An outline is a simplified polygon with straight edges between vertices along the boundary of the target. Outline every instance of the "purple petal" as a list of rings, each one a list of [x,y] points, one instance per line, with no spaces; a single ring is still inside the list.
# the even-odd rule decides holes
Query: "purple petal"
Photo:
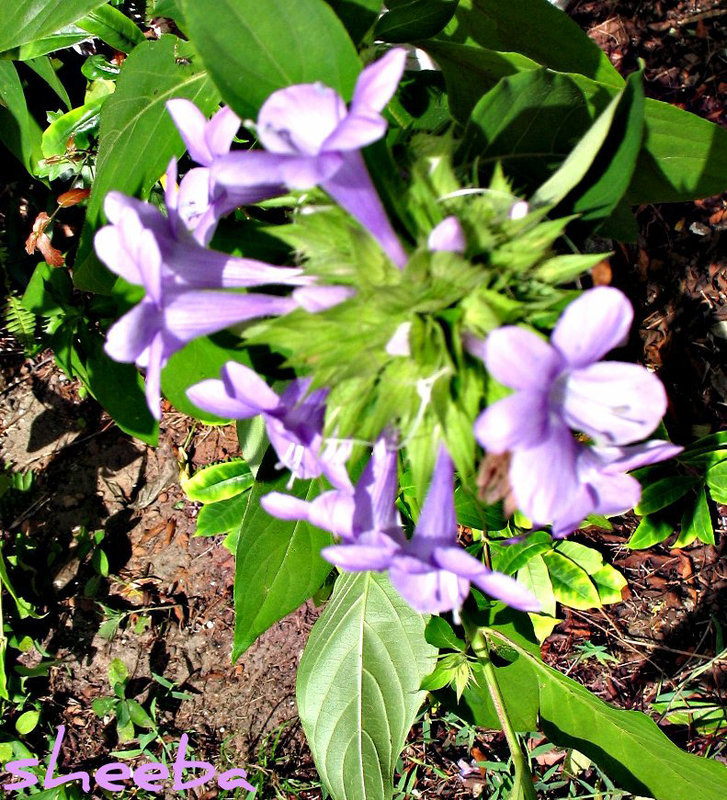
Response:
[[[581,486],[577,470],[578,445],[569,430],[562,426],[558,425],[552,427],[549,437],[541,444],[534,447],[514,450],[512,454],[509,474],[511,487],[518,506],[534,523],[544,524],[563,514],[580,490]]]
[[[444,445],[440,444],[437,458],[430,486],[413,537],[410,542],[411,552],[416,552],[426,547],[422,540],[430,540],[442,542],[450,540],[455,543],[457,533],[454,500],[454,477],[452,461]]]
[[[316,156],[283,154],[261,151],[237,151],[217,159],[211,169],[211,179],[214,187],[220,187],[227,192],[229,198],[237,198],[244,193],[251,197],[251,188],[260,193],[260,186],[265,187],[266,197],[281,193],[277,189],[282,184],[294,189],[306,189],[321,183],[333,175],[342,166],[343,158],[339,153],[325,153]],[[221,190],[213,188],[213,197]],[[254,201],[247,199],[239,205]]]
[[[498,401],[484,411],[475,422],[474,431],[477,440],[488,452],[501,453],[517,448],[536,446],[547,437],[549,429],[549,417],[547,395],[543,392],[522,390]]]
[[[402,48],[394,48],[381,58],[368,66],[360,73],[355,88],[350,110],[356,113],[381,112],[393,96],[404,71],[406,59],[406,50]]]
[[[464,253],[466,249],[466,240],[464,232],[458,219],[454,216],[449,216],[437,225],[430,233],[428,239],[428,249],[431,251],[448,251],[458,253]]]
[[[582,485],[572,498],[570,503],[559,512],[552,520],[552,533],[554,538],[563,538],[577,528],[587,516],[597,510],[598,502],[595,489],[590,483]]]
[[[323,548],[320,553],[325,559],[342,569],[348,571],[381,571],[388,568],[399,547],[388,535],[378,531],[371,531],[363,534],[352,544],[344,544]]]
[[[186,391],[186,395],[192,403],[200,408],[224,419],[244,419],[255,416],[260,412],[258,408],[247,405],[230,395],[227,391],[223,381],[215,379],[207,379],[191,386]]]
[[[209,151],[214,158],[228,153],[235,136],[241,124],[241,120],[230,107],[225,106],[215,113],[205,127],[205,140]]]
[[[280,405],[280,398],[254,370],[238,362],[228,360],[221,369],[221,378],[227,393],[239,403],[255,410],[255,413],[275,411]]]
[[[606,474],[625,472],[653,464],[674,457],[682,452],[683,448],[666,441],[658,440],[651,440],[644,443],[627,447],[597,448],[591,448],[600,463],[600,470]]]
[[[138,265],[144,287],[151,298],[159,305],[162,301],[162,255],[156,238],[151,230],[146,229],[141,232],[140,239],[140,258]]]
[[[151,344],[161,327],[161,316],[154,304],[148,300],[143,300],[112,325],[107,334],[104,350],[114,360],[125,363],[134,363]]]
[[[612,287],[602,286],[587,291],[565,309],[554,330],[551,339],[552,344],[563,354],[572,367],[582,367],[599,360],[612,349],[625,344],[633,318],[633,310],[631,304],[623,293]]]
[[[336,128],[323,144],[321,150],[325,152],[355,150],[366,146],[380,139],[385,135],[388,125],[387,121],[379,115],[372,116],[350,113]]]
[[[198,163],[207,166],[211,164],[214,156],[207,144],[205,136],[205,129],[207,125],[207,120],[200,110],[191,101],[182,98],[167,100],[166,107],[181,136],[192,159]]]
[[[546,389],[563,367],[563,360],[558,352],[533,332],[514,326],[505,326],[490,332],[485,343],[485,364],[489,372],[501,383],[515,389]]]
[[[466,579],[491,596],[501,600],[513,607],[528,611],[539,611],[541,606],[532,593],[516,580],[501,573],[490,570],[484,564],[460,547],[436,548],[433,554],[433,559],[440,567]]]
[[[257,132],[261,143],[269,152],[287,154],[318,155],[323,144],[347,113],[345,103],[334,90],[319,83],[295,85],[273,92],[265,102],[260,110],[257,122]]]
[[[352,287],[329,285],[320,286],[307,286],[294,290],[293,297],[298,305],[309,313],[317,313],[333,307],[349,299],[357,293]]]
[[[646,438],[658,424],[666,410],[667,400],[665,390],[658,378],[643,367],[636,364],[616,362],[601,362],[573,371],[569,374],[565,386],[563,404],[563,418],[573,428],[589,435],[599,444],[623,445]]]
[[[134,258],[127,253],[119,228],[114,225],[107,225],[98,230],[94,238],[94,248],[100,260],[115,274],[120,276],[132,284],[142,285],[143,281],[139,267]]]
[[[174,208],[177,218],[182,221],[186,230],[195,231],[202,217],[209,211],[210,205],[209,187],[210,175],[210,168],[200,167],[189,170],[182,180],[178,188],[174,202]],[[170,218],[172,218],[171,209],[170,210]]]
[[[616,474],[610,475],[602,473],[590,482],[596,496],[595,512],[600,514],[609,515],[621,514],[635,507],[639,502],[641,495],[641,484],[631,476],[623,474]]]
[[[146,370],[146,374],[145,393],[147,404],[152,415],[158,422],[161,418],[161,371],[168,356],[165,352],[164,341],[161,331],[153,340],[149,349]]]
[[[350,493],[335,491],[324,492],[312,501],[307,501],[277,492],[270,493],[261,498],[261,505],[271,515],[281,519],[290,520],[304,520],[315,526],[345,538],[351,538],[351,520],[353,512],[353,499]]]
[[[330,179],[321,182],[321,186],[343,209],[347,211],[377,240],[384,251],[398,267],[403,268],[408,258],[389,221],[386,212],[370,177],[360,152],[356,151],[349,151],[344,154],[343,164]]]
[[[210,291],[189,290],[176,292],[170,299],[164,310],[165,326],[167,330],[181,341],[188,342],[197,337],[217,332],[229,327],[254,318],[285,314],[297,307],[292,298],[258,294],[240,294]]]
[[[414,609],[423,613],[441,613],[460,608],[469,593],[469,581],[449,571],[435,568],[417,559],[407,556],[395,555],[389,568],[389,576],[392,584],[402,596]]]

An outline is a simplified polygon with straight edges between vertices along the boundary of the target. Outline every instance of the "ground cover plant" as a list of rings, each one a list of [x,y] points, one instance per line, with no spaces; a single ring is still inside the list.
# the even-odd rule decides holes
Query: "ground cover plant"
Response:
[[[234,559],[234,662],[272,626],[311,598],[326,603],[305,644],[297,673],[296,704],[322,792],[334,798],[388,798],[416,793],[415,771],[395,782],[405,741],[414,725],[426,742],[434,713],[465,730],[501,731],[510,756],[460,766],[464,784],[487,763],[490,797],[534,798],[557,790],[539,770],[553,745],[568,750],[569,796],[724,797],[727,773],[719,760],[680,749],[646,714],[611,706],[542,658],[561,612],[588,611],[621,602],[628,581],[595,544],[613,528],[610,520],[632,510],[640,519],[627,546],[637,552],[677,535],[673,546],[714,545],[720,504],[727,502],[727,435],[722,431],[674,432],[662,420],[670,402],[660,378],[623,349],[633,331],[633,302],[608,280],[607,258],[637,236],[637,216],[647,205],[713,197],[727,188],[727,133],[720,125],[646,95],[643,62],[623,76],[577,24],[545,0],[424,0],[420,2],[195,0],[154,3],[145,13],[163,18],[149,38],[123,3],[24,1],[8,9],[0,40],[0,138],[31,176],[53,189],[55,202],[36,217],[25,247],[45,258],[28,278],[5,266],[7,328],[30,354],[49,346],[57,365],[127,433],[152,446],[158,442],[163,403],[209,426],[234,420],[242,456],[189,471],[180,456],[182,490],[197,507],[196,536],[221,538]],[[33,755],[24,742],[42,716],[26,681],[57,666],[40,642],[15,635],[16,622],[40,616],[19,583],[43,555],[11,516],[0,573],[9,610],[0,654],[9,666],[16,651],[41,654],[33,673],[3,668],[0,695],[16,732],[3,731],[3,763],[37,768],[42,783],[44,753]],[[175,758],[159,727],[157,698],[180,701],[185,695],[160,674],[146,707],[135,699],[125,664],[109,664],[110,689],[92,705],[133,760],[154,750],[167,772]],[[104,635],[112,640],[129,615],[96,599],[110,573],[108,533],[82,528],[73,546],[90,571],[81,592],[105,611]],[[654,697],[653,712],[718,732],[725,720],[718,703],[685,697],[686,684]],[[37,79],[67,110],[49,112],[41,130],[28,87]],[[64,248],[57,219],[85,205],[78,243]],[[0,490],[11,502],[32,488],[32,479],[7,467]],[[605,646],[585,641],[569,653],[574,662],[608,664]],[[265,779],[244,777],[220,791],[265,793]],[[63,56],[90,38],[101,43],[81,61]],[[578,783],[578,763],[593,765],[597,781]],[[570,536],[583,528],[599,531],[588,544]],[[146,607],[149,615],[178,607],[164,602]],[[58,797],[80,795],[77,787],[48,790]],[[550,743],[525,747],[538,730]],[[134,620],[142,633],[151,616]]]

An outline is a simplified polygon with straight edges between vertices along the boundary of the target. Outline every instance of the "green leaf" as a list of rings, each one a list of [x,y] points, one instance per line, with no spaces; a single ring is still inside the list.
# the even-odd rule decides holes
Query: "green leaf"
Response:
[[[68,139],[86,131],[95,129],[98,125],[98,120],[101,108],[110,95],[104,95],[70,111],[55,119],[42,134],[41,146],[44,158],[48,158],[65,153]]]
[[[461,0],[454,17],[440,38],[492,50],[520,53],[542,65],[557,71],[579,73],[608,85],[620,88],[624,81],[608,58],[576,23],[545,0],[520,0],[516,3],[506,0]]]
[[[456,10],[459,0],[406,0],[400,3],[386,3],[390,10],[381,16],[376,26],[374,33],[374,38],[393,43],[401,43],[430,38],[440,32],[453,16]]]
[[[146,41],[144,35],[134,22],[117,9],[110,5],[103,5],[77,21],[78,27],[99,38],[114,49],[124,53],[130,53],[135,46]]]
[[[108,669],[108,675],[109,683],[114,690],[117,685],[125,686],[128,681],[129,675],[128,670],[124,662],[118,658],[114,658],[110,663]]]
[[[576,196],[572,205],[573,212],[580,215],[579,223],[598,224],[607,220],[618,205],[629,186],[641,148],[644,129],[644,95],[642,73],[638,72],[630,75],[618,101],[608,134],[595,160],[580,186],[575,189]]]
[[[426,618],[412,609],[392,587],[386,575],[373,573],[354,573],[340,576],[331,599],[312,630],[299,667],[296,692],[299,715],[321,779],[335,800],[390,800],[393,793],[393,772],[407,735],[425,695],[418,688],[435,667],[436,650],[426,643],[424,636]]]
[[[557,600],[567,606],[578,609],[600,608],[601,603],[598,591],[590,577],[583,567],[561,553],[554,550],[543,556],[550,576],[554,594]]]
[[[241,452],[255,477],[257,477],[259,467],[270,444],[267,434],[264,417],[258,416],[236,421],[236,430]]]
[[[131,699],[126,701],[128,705],[129,716],[134,725],[144,728],[150,729],[154,727],[153,721],[149,715],[137,701]]]
[[[674,531],[672,524],[663,518],[657,515],[643,517],[627,545],[631,549],[645,549],[666,540]]]
[[[465,131],[459,156],[468,160],[478,158],[480,164],[500,162],[505,170],[534,186],[548,177],[569,154],[584,130],[590,125],[591,117],[588,104],[581,88],[568,76],[540,68],[504,78],[479,101],[473,110]],[[532,202],[556,202],[561,197],[540,198],[537,193]],[[583,175],[593,159],[602,139],[591,153],[591,160],[583,168]]]
[[[192,404],[185,394],[188,387],[206,379],[219,379],[222,366],[229,361],[235,361],[251,367],[249,358],[240,339],[228,333],[222,333],[209,337],[201,337],[193,340],[172,355],[162,373],[162,391],[176,409],[184,413],[208,424],[216,424],[230,422]]]
[[[68,48],[80,43],[89,38],[87,32],[74,25],[69,25],[62,28],[53,33],[48,34],[30,42],[0,53],[0,59],[6,59],[22,61],[30,61],[62,49]]]
[[[627,585],[627,579],[616,569],[610,565],[604,565],[602,568],[591,574],[591,578],[595,584],[598,591],[601,602],[603,605],[622,602],[622,591]]]
[[[318,482],[297,481],[291,491],[286,488],[289,476],[287,471],[273,482],[253,484],[246,511],[241,523],[236,552],[234,593],[235,605],[235,631],[232,657],[234,661],[270,626],[311,597],[323,582],[331,569],[331,565],[320,556],[320,549],[332,543],[331,535],[302,521],[280,520],[266,513],[260,504],[260,497],[272,491],[282,491],[305,500],[311,500],[320,490]]]
[[[163,36],[159,41],[143,43],[136,47],[126,60],[119,76],[116,90],[102,107],[96,177],[87,210],[74,272],[74,281],[78,287],[90,291],[109,293],[116,279],[100,262],[93,253],[93,236],[101,221],[101,210],[106,193],[113,189],[145,197],[162,174],[172,156],[182,156],[184,145],[165,107],[165,102],[174,97],[184,97],[196,103],[204,113],[209,113],[218,105],[218,97],[211,82],[188,44],[173,36]]]
[[[38,710],[33,709],[22,713],[15,722],[15,728],[19,735],[26,735],[32,732],[36,727],[39,721],[40,713]]]
[[[35,612],[34,607],[19,595],[14,588],[7,571],[7,566],[2,553],[2,544],[0,541],[0,592],[4,587],[15,603],[19,617],[22,619],[29,617],[38,619],[41,616]],[[2,635],[0,635],[0,640],[2,640]]]
[[[484,93],[490,90],[503,78],[520,72],[538,69],[539,63],[518,53],[503,52],[436,39],[432,39],[417,43],[438,63],[444,75],[448,92],[449,106],[455,119],[462,124],[466,123],[473,109]]]
[[[114,697],[98,697],[93,699],[92,704],[92,708],[95,714],[100,717],[106,716],[112,713],[116,707],[118,700]]]
[[[11,49],[53,33],[77,20],[94,9],[104,4],[105,0],[66,0],[50,3],[46,0],[13,0],[3,4],[3,21],[0,30],[0,52]]]
[[[490,542],[490,548],[492,567],[495,571],[503,572],[508,575],[513,575],[535,557],[551,549],[552,545],[552,539],[549,533],[545,531],[535,531],[527,536],[521,541],[511,544],[506,544],[495,541]]]
[[[615,709],[600,700],[579,684],[554,670],[532,660],[539,673],[540,693],[540,718],[543,732],[555,744],[576,749],[593,760],[621,787],[635,794],[666,800],[720,800],[727,795],[727,769],[720,763],[686,753],[673,744],[651,719],[640,712]]]
[[[528,613],[536,637],[539,642],[544,641],[552,632],[558,621],[556,617],[556,600],[547,567],[542,555],[535,555],[517,571],[517,579],[536,596],[541,605],[541,613]]]
[[[542,263],[535,271],[534,275],[540,280],[551,284],[569,283],[602,261],[609,254],[605,253],[561,255],[550,258]]]
[[[645,105],[645,138],[627,196],[630,203],[681,202],[722,193],[727,186],[727,129],[677,107],[652,99],[647,99]]]
[[[698,476],[670,476],[645,485],[642,490],[641,500],[635,510],[640,516],[648,515],[665,508],[684,496],[688,491],[696,486],[702,479]]]
[[[715,539],[713,525],[705,490],[701,488],[698,493],[695,503],[684,511],[681,524],[681,531],[674,544],[675,548],[685,547],[697,539],[707,544],[715,545]]]
[[[710,492],[712,498],[715,502],[724,504],[727,503],[727,461],[724,461],[707,470],[706,479]]]
[[[464,651],[467,647],[466,642],[457,636],[454,632],[450,624],[443,618],[437,615],[432,615],[426,623],[425,635],[427,642],[438,649],[448,648],[454,650]]]
[[[40,144],[41,138],[41,131],[28,109],[23,89],[14,64],[9,61],[0,60],[0,139],[5,145],[32,174],[41,156]],[[5,25],[3,20],[3,31]]]
[[[151,445],[157,445],[159,427],[148,408],[144,391],[144,381],[134,365],[116,362],[109,357],[103,349],[103,338],[95,332],[80,329],[79,333],[85,352],[85,374],[78,375],[90,393],[109,414],[123,431]]]
[[[345,27],[354,43],[359,44],[365,35],[369,31],[376,21],[382,8],[383,0],[326,0],[333,9]]]
[[[26,63],[41,79],[45,81],[63,103],[67,109],[71,109],[71,101],[65,88],[58,77],[49,57],[45,56],[30,59]]]
[[[480,502],[468,486],[461,485],[454,492],[456,517],[459,524],[468,527],[478,530],[491,531],[500,530],[505,527],[506,521],[500,504],[485,506]]]
[[[282,0],[268,0],[264,3],[254,0],[185,0],[183,5],[188,33],[226,102],[242,117],[256,117],[261,105],[273,91],[290,85],[318,81],[334,89],[348,100],[361,66],[356,51],[342,23],[324,0],[296,0],[295,4]]]
[[[225,500],[207,504],[200,509],[197,518],[197,525],[195,536],[207,537],[234,532],[239,533],[240,524],[248,504],[248,498],[244,492]],[[234,554],[237,546],[231,548]]]
[[[199,470],[189,479],[183,482],[182,488],[189,499],[196,502],[211,503],[231,498],[247,490],[252,484],[254,479],[251,470],[244,459],[236,459],[231,461],[212,465]]]

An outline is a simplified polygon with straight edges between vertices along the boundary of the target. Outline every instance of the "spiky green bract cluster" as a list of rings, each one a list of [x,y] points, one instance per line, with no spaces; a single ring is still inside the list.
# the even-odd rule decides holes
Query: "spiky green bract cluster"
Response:
[[[327,433],[372,442],[386,426],[398,430],[401,443],[407,446],[415,484],[423,486],[431,469],[436,439],[443,436],[462,478],[474,473],[475,447],[472,425],[486,399],[493,399],[481,362],[464,352],[465,335],[483,336],[503,323],[523,323],[550,328],[573,294],[553,285],[574,278],[603,256],[553,256],[551,249],[570,219],[548,220],[546,208],[528,212],[523,218],[512,219],[512,207],[517,201],[499,170],[488,189],[463,190],[453,174],[447,154],[424,153],[414,165],[406,207],[415,248],[403,271],[389,261],[371,237],[337,207],[313,206],[287,226],[270,231],[295,247],[308,274],[316,276],[318,283],[353,287],[356,295],[341,304],[315,314],[300,310],[250,327],[244,335],[252,343],[265,344],[281,352],[298,374],[311,376],[315,387],[329,387]],[[466,233],[467,249],[462,253],[428,250],[427,237],[438,223],[454,214]]]

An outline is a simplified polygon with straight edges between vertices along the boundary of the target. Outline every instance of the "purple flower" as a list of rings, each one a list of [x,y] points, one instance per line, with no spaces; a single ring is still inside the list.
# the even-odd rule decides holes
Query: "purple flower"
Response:
[[[305,501],[276,491],[261,498],[261,505],[270,515],[287,520],[305,520],[318,527],[330,531],[349,543],[367,541],[371,533],[383,534],[397,541],[403,541],[398,513],[395,506],[397,483],[397,455],[388,438],[385,434],[375,444],[373,454],[355,487],[345,486],[322,493],[311,501]]]
[[[357,81],[350,109],[336,91],[319,83],[294,85],[274,92],[261,107],[257,122],[258,137],[266,151],[237,151],[215,160],[211,170],[213,185],[220,191],[238,192],[254,186],[281,183],[293,189],[304,189],[319,185],[370,232],[397,266],[403,267],[408,258],[393,230],[366,167],[360,149],[383,137],[387,124],[381,113],[393,95],[403,72],[406,52],[398,47],[363,70]]]
[[[116,361],[132,363],[146,370],[146,398],[150,411],[156,419],[160,419],[161,371],[171,355],[195,338],[222,330],[232,325],[257,317],[287,313],[296,306],[291,298],[259,294],[241,294],[180,288],[179,284],[164,278],[162,256],[152,232],[145,230],[140,233],[138,261],[126,263],[124,271],[113,270],[131,282],[143,285],[146,291],[144,299],[116,322],[108,331],[104,350]]]
[[[191,101],[179,98],[167,101],[166,107],[179,131],[192,159],[203,166],[189,171],[176,189],[176,159],[168,171],[167,194],[167,206],[173,214],[194,236],[200,244],[207,244],[211,239],[218,221],[221,217],[240,206],[247,205],[284,193],[285,187],[279,182],[274,184],[266,183],[240,187],[237,191],[216,185],[211,181],[210,168],[217,159],[229,153],[231,144],[241,124],[240,118],[228,107],[222,108],[208,121],[202,113]],[[169,181],[170,173],[174,174],[174,181]]]
[[[173,206],[170,218],[165,217],[157,208],[148,203],[112,191],[107,194],[104,203],[104,211],[111,224],[103,227],[96,234],[94,242],[97,255],[114,273],[137,285],[145,285],[143,264],[145,260],[149,241],[154,240],[154,249],[161,257],[161,276],[165,282],[173,282],[181,287],[194,288],[227,288],[254,287],[273,284],[304,285],[309,282],[301,269],[274,266],[257,260],[236,257],[210,250],[193,239],[185,229],[181,229],[174,223]]]
[[[570,504],[553,521],[553,535],[560,539],[574,530],[587,515],[594,513],[611,516],[623,513],[637,505],[641,496],[641,487],[639,481],[625,473],[630,470],[650,465],[677,455],[683,449],[666,441],[651,440],[644,443],[627,447],[609,447],[601,448],[578,445],[577,470],[580,487]],[[523,481],[537,482],[543,485],[554,480],[538,462],[530,472],[522,477]]]
[[[412,607],[424,613],[436,613],[459,609],[469,593],[470,583],[515,607],[525,610],[539,610],[539,603],[527,590],[510,577],[491,571],[457,544],[457,530],[453,494],[453,465],[445,449],[441,447],[428,494],[412,539],[408,541],[402,532],[395,504],[397,481],[395,452],[384,437],[376,443],[372,458],[353,491],[334,491],[325,493],[309,503],[277,493],[268,494],[261,502],[270,514],[287,519],[305,519],[340,536],[343,543],[322,549],[322,556],[345,571],[388,571],[392,583]]]
[[[223,418],[244,419],[261,414],[265,422],[267,434],[280,460],[280,465],[289,469],[294,477],[302,479],[313,478],[323,474],[337,487],[350,488],[350,482],[345,467],[351,448],[348,442],[324,444],[322,433],[325,414],[325,400],[328,390],[322,389],[307,393],[311,382],[307,379],[297,379],[291,382],[280,398],[252,369],[235,362],[227,362],[221,369],[221,380],[209,379],[191,386],[186,394],[194,404]]]
[[[601,287],[590,290],[568,306],[555,327],[550,343],[525,329],[509,326],[493,331],[484,342],[470,339],[469,350],[483,359],[491,375],[516,392],[486,409],[475,423],[475,436],[489,452],[500,453],[511,451],[510,482],[518,507],[538,525],[554,521],[556,535],[572,530],[589,512],[606,507],[606,476],[626,472],[621,456],[613,457],[607,466],[603,460],[614,448],[646,438],[655,428],[666,410],[666,394],[658,378],[639,365],[619,362],[598,362],[609,350],[624,343],[634,315],[627,298],[615,288]],[[574,437],[573,430],[590,437],[596,448],[586,448]],[[651,451],[663,453],[656,460],[668,457],[664,449]],[[625,497],[635,496],[633,483]]]

